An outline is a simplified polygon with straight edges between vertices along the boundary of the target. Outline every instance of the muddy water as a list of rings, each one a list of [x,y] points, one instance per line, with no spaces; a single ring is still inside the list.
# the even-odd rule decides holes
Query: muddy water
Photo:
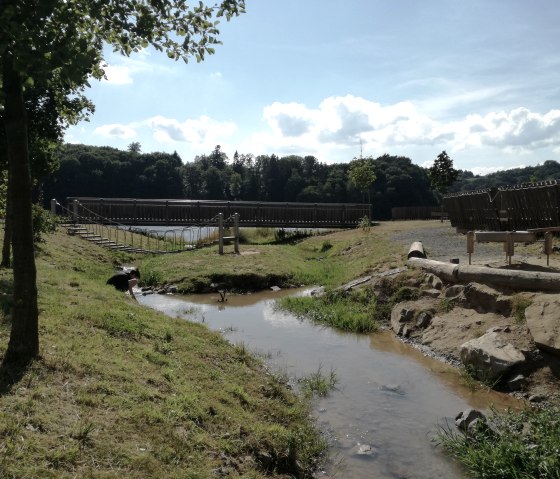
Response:
[[[334,371],[338,379],[337,389],[328,397],[317,401],[315,411],[318,424],[329,440],[333,462],[324,477],[335,475],[339,478],[404,478],[425,479],[437,477],[464,478],[462,471],[436,448],[431,440],[439,424],[451,423],[458,412],[468,407],[487,409],[491,403],[499,409],[514,404],[510,397],[496,393],[474,392],[462,385],[457,371],[438,361],[424,357],[420,352],[396,339],[389,332],[370,335],[359,335],[341,332],[300,320],[289,314],[274,309],[274,298],[294,292],[280,291],[242,296],[228,296],[227,303],[218,303],[217,295],[177,296],[152,296],[139,297],[140,302],[170,315],[206,323],[210,328],[223,331],[232,343],[242,342],[276,368],[295,379],[317,372],[319,368],[326,374]]]

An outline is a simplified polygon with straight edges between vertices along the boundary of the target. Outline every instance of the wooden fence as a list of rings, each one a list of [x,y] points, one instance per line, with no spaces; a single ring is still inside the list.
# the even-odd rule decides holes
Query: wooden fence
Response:
[[[513,231],[560,226],[560,180],[550,181],[489,189],[446,195],[443,199],[444,208],[448,213],[452,225],[462,231],[477,230],[500,231]]]
[[[391,210],[392,216],[392,220],[424,220],[437,218],[441,218],[442,211],[440,206],[421,206],[417,207],[393,207]],[[447,214],[443,211],[444,216]]]
[[[234,201],[142,199],[110,198],[68,197],[67,202],[68,210],[77,214],[81,221],[92,221],[97,222],[102,218],[125,225],[146,225],[177,226],[200,225],[214,220],[220,212],[227,218],[232,217],[234,213],[239,213],[239,226],[252,227],[271,227],[346,228],[357,226],[364,217],[371,218],[371,206],[367,204],[313,203],[287,203]]]

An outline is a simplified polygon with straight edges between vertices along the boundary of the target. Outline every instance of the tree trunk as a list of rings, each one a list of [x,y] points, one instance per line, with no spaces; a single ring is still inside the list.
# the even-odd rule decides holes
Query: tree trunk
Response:
[[[0,267],[9,268],[11,265],[11,253],[12,231],[12,225],[13,213],[11,212],[10,185],[11,181],[10,180],[9,168],[8,171],[7,195],[6,202],[6,213],[4,229],[4,234],[2,252],[2,259],[1,257]]]
[[[5,55],[2,66],[5,98],[5,108],[4,115],[10,185],[9,190],[10,194],[12,221],[13,277],[13,293],[12,322],[10,338],[4,362],[25,362],[39,354],[37,292],[32,223],[31,181],[28,146],[27,120],[23,96],[23,90],[20,75],[14,68],[13,58],[9,55]]]

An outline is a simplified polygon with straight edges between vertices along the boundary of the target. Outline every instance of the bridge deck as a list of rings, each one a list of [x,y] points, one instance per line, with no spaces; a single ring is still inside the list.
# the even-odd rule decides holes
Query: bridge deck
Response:
[[[325,203],[283,203],[236,201],[187,200],[69,197],[67,200],[68,210],[77,214],[82,222],[86,221],[97,222],[103,219],[125,225],[168,226],[191,226],[213,222],[218,214],[222,213],[227,220],[235,213],[239,213],[239,226],[250,227],[335,228],[346,228],[355,227],[365,217],[371,218],[371,207],[367,204]],[[73,204],[77,201],[75,210]]]

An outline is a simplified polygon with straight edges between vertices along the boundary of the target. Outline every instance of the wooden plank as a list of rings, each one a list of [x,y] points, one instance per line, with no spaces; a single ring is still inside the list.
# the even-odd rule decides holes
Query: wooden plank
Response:
[[[534,242],[536,239],[536,235],[534,232],[524,231],[507,232],[495,231],[475,231],[475,238],[478,243],[493,242],[505,242],[510,234],[514,242]]]

